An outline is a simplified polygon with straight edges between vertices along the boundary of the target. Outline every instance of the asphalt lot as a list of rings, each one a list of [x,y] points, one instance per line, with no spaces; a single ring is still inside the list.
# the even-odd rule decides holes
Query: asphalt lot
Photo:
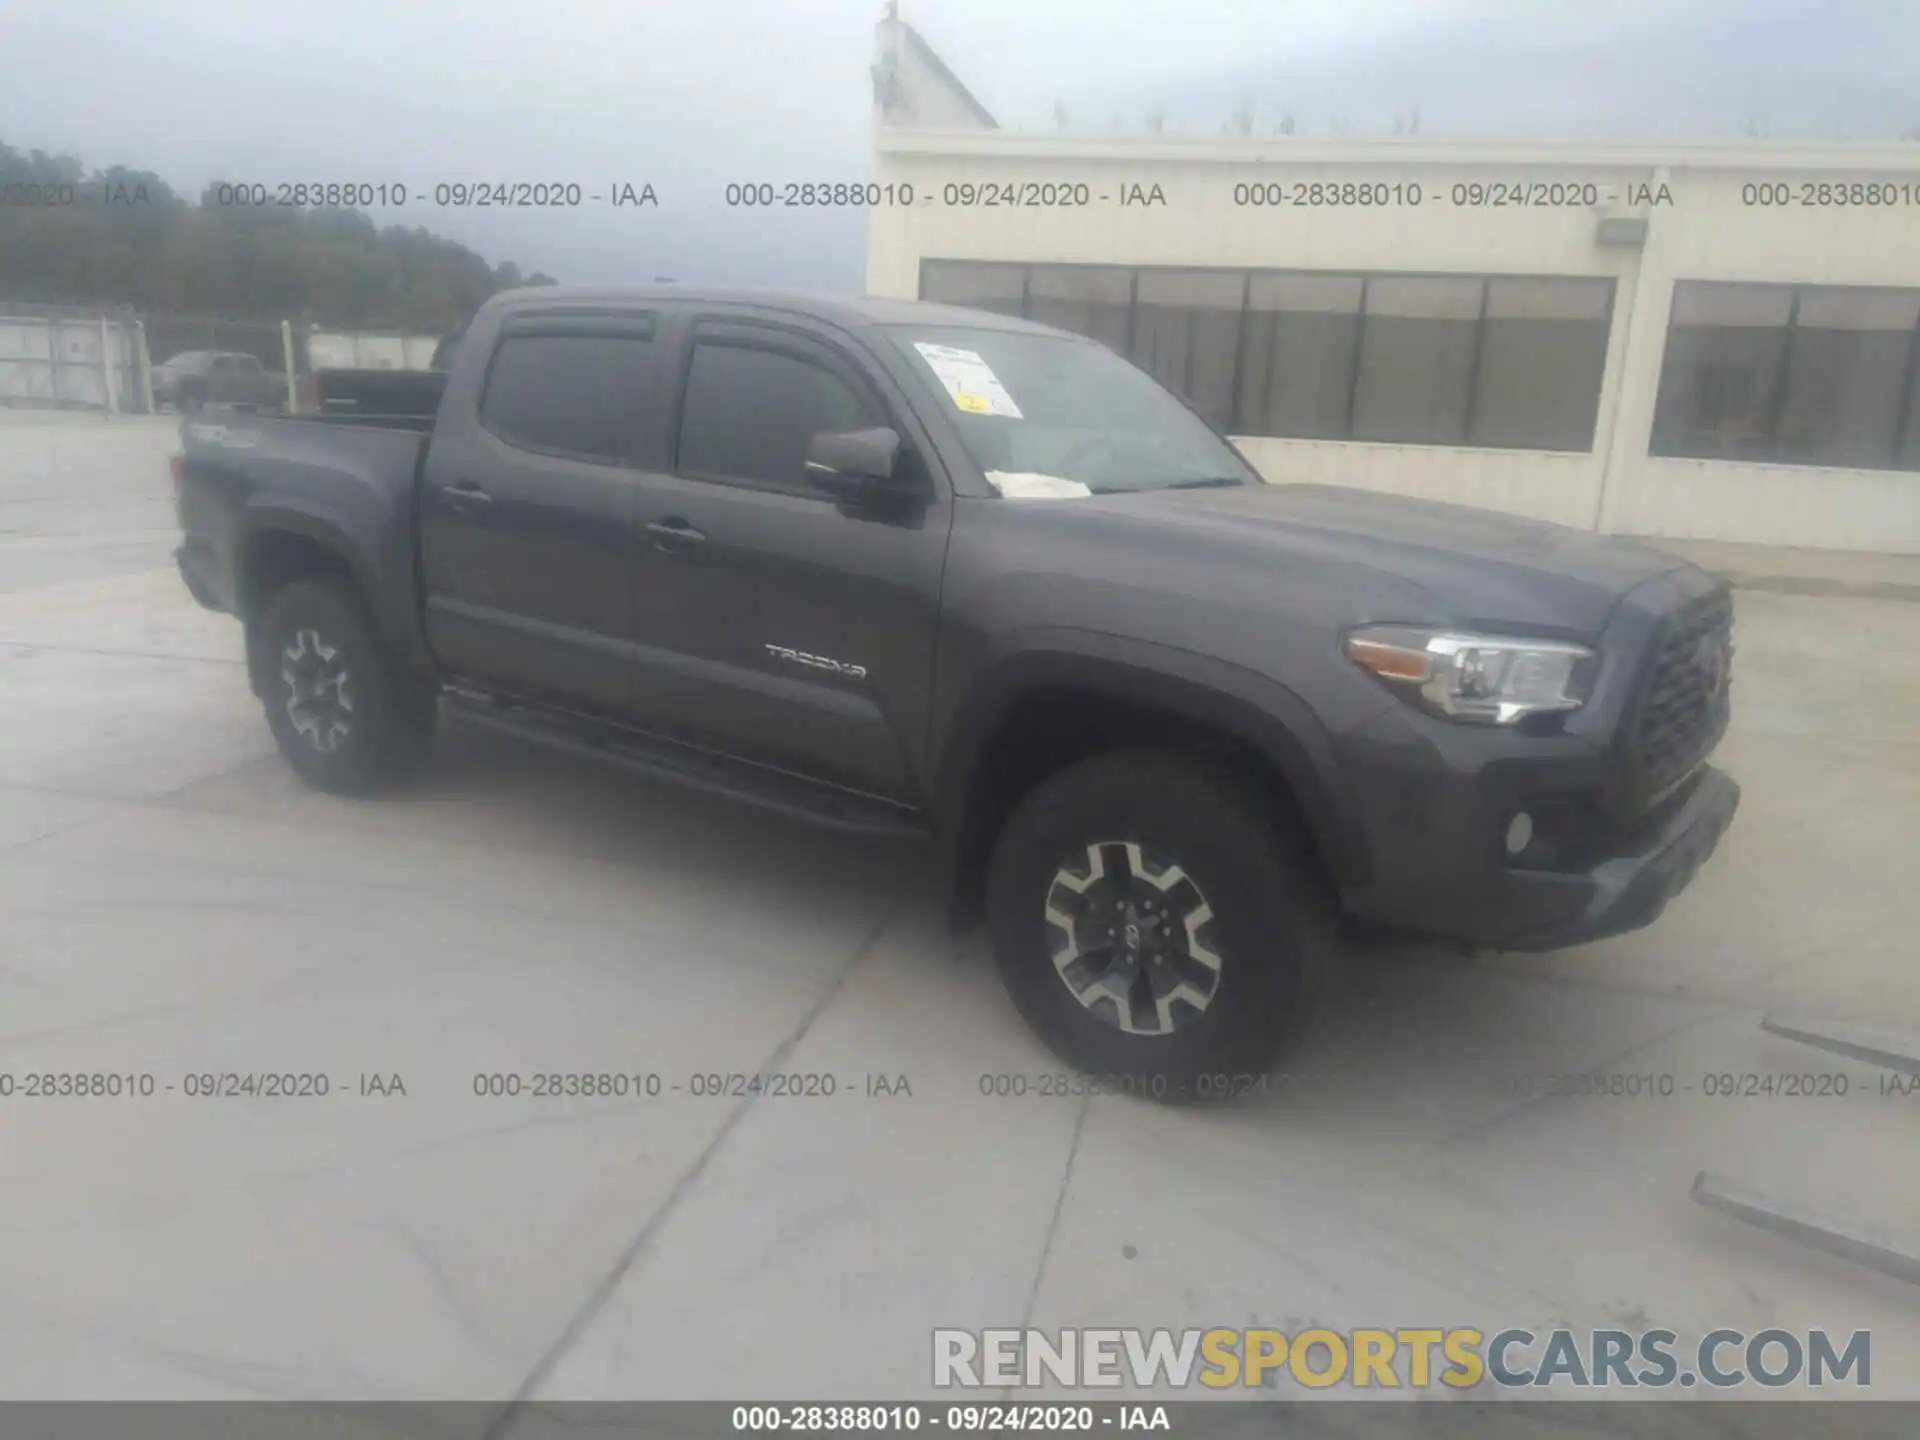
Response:
[[[1920,1030],[1920,603],[1740,592],[1737,720],[1720,758],[1746,789],[1735,830],[1695,885],[1651,931],[1543,958],[1371,953],[1344,966],[1315,1037],[1269,1094],[1214,1112],[1168,1110],[1116,1097],[986,1097],[981,1076],[1058,1074],[1005,1001],[980,939],[945,935],[924,855],[830,837],[451,727],[421,785],[377,803],[307,793],[277,759],[241,672],[238,626],[196,609],[169,568],[168,424],[0,416],[0,1070],[17,1088],[0,1102],[0,1398],[899,1398],[928,1395],[933,1327],[1431,1325],[1871,1330],[1874,1398],[1920,1398],[1920,1290],[1708,1213],[1687,1198],[1696,1171],[1713,1170],[1841,1217],[1920,1233],[1920,1097],[1878,1094],[1879,1072],[1760,1032],[1768,1010]],[[539,1071],[661,1077],[652,1099],[478,1096],[475,1076]],[[1502,1092],[1499,1078],[1597,1071],[1674,1079],[1671,1095],[1547,1097]],[[1847,1076],[1847,1096],[1709,1098],[1705,1076],[1817,1072]],[[325,1098],[199,1098],[189,1077],[227,1072],[327,1076]],[[699,1075],[770,1070],[834,1076],[833,1096],[698,1096]],[[23,1099],[26,1076],[76,1071],[155,1077],[148,1097]]]

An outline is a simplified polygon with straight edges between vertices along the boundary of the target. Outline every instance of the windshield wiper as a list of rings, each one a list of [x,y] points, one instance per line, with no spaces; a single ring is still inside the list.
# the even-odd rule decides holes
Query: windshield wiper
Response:
[[[1170,490],[1214,488],[1240,488],[1252,483],[1239,478],[1230,476],[1210,476],[1193,478],[1161,484],[1091,485],[1090,490],[1095,495],[1138,494],[1152,494]]]

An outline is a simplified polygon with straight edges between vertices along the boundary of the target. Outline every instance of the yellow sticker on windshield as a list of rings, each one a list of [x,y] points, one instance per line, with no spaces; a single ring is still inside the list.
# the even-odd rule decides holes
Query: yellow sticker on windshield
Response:
[[[977,351],[927,342],[916,342],[915,347],[948,395],[955,407],[965,413],[1022,419],[1022,413],[993,370]]]

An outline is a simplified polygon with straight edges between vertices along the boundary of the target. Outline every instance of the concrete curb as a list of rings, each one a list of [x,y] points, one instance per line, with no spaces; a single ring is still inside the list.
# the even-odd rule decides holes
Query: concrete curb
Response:
[[[1864,551],[1842,551],[1653,536],[1628,537],[1696,564],[1735,588],[1788,594],[1920,601],[1920,555]]]
[[[1830,577],[1771,575],[1751,575],[1711,569],[1714,575],[1734,588],[1789,594],[1850,598],[1866,598],[1920,601],[1920,584],[1877,580],[1848,581]]]

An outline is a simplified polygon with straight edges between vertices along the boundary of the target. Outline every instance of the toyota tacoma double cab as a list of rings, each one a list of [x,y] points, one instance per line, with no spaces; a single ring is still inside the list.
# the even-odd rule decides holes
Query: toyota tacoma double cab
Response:
[[[1347,489],[1265,483],[1226,439],[1146,374],[1096,342],[1020,320],[918,302],[687,290],[524,290],[488,301],[455,350],[434,415],[188,419],[175,469],[181,574],[197,600],[244,622],[248,674],[285,760],[326,791],[366,793],[421,763],[444,713],[841,829],[930,840],[948,874],[954,927],[984,925],[1019,1012],[1065,1061],[1168,1099],[1198,1098],[1210,1076],[1263,1073],[1300,1031],[1344,935],[1357,929],[1515,951],[1567,946],[1648,925],[1714,849],[1737,808],[1737,784],[1705,762],[1728,724],[1732,613],[1725,585],[1658,549],[1504,515]]]

